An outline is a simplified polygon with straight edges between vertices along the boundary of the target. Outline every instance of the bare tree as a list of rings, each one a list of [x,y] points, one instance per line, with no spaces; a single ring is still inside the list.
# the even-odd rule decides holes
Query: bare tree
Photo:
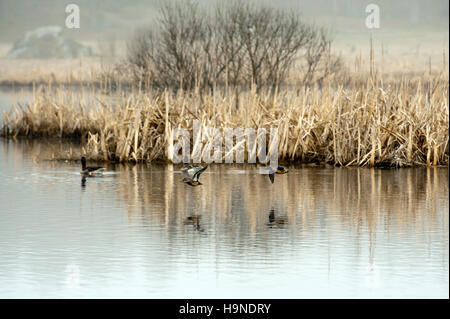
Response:
[[[138,33],[128,49],[128,61],[134,71],[132,73],[136,81],[156,87],[182,88],[188,90],[195,88],[213,88],[217,86],[249,87],[255,85],[258,90],[264,87],[276,88],[283,83],[297,59],[303,59],[306,63],[300,64],[304,70],[303,83],[310,83],[323,80],[332,70],[337,70],[340,66],[339,60],[332,56],[330,50],[331,39],[325,31],[315,26],[302,22],[298,15],[269,7],[252,5],[248,3],[234,2],[217,6],[214,12],[202,9],[194,2],[174,2],[161,7],[161,17],[156,30]]]

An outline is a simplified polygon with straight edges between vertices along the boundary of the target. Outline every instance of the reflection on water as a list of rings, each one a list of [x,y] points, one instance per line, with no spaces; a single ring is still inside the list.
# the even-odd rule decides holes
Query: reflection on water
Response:
[[[393,298],[427,297],[448,298],[448,266],[449,262],[448,229],[448,168],[420,168],[391,170],[289,167],[289,174],[277,176],[274,185],[252,165],[212,165],[201,176],[202,186],[192,187],[182,182],[179,165],[109,165],[106,176],[82,178],[79,173],[81,163],[40,160],[42,154],[67,146],[54,143],[12,142],[0,141],[0,297],[144,297],[213,298],[217,297],[250,298],[262,297],[309,298]]]
[[[273,208],[270,210],[269,217],[269,222],[268,224],[269,228],[280,226],[284,225],[286,222],[286,218],[282,216],[280,217],[275,217],[275,211]]]

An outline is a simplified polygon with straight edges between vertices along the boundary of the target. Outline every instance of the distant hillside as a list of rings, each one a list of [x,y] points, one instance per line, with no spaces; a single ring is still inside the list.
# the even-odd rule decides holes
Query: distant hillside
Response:
[[[448,33],[448,16],[449,4],[448,0],[381,0],[375,1],[359,0],[254,0],[255,4],[260,3],[278,6],[289,10],[301,12],[305,19],[313,20],[320,24],[331,28],[336,34],[349,35],[360,33],[364,36],[369,31],[364,27],[365,8],[368,3],[378,3],[381,9],[381,33],[409,32],[411,33],[430,30]],[[105,1],[97,0],[78,0],[73,2],[80,6],[81,16],[81,29],[65,29],[65,33],[76,40],[89,41],[96,41],[103,38],[113,37],[117,40],[127,40],[136,28],[154,23],[156,19],[158,7],[163,0],[109,0]],[[44,25],[63,25],[66,17],[65,6],[71,2],[58,0],[41,0],[37,1],[23,0],[0,0],[0,42],[13,42],[22,36],[26,32]],[[203,5],[209,5],[214,4],[215,0],[198,0]]]

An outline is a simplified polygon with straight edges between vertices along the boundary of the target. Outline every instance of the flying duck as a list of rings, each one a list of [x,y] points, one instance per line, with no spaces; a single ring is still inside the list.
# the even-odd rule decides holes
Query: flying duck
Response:
[[[203,167],[201,166],[197,166],[189,165],[181,169],[181,171],[184,177],[182,181],[192,186],[194,186],[203,185],[198,180],[202,172],[206,170],[208,166],[207,165]]]
[[[87,176],[98,176],[103,175],[103,171],[105,171],[105,168],[100,166],[96,167],[86,166],[86,158],[83,156],[81,159],[82,169],[81,174]]]
[[[273,170],[270,166],[269,169],[270,171],[268,175],[269,175],[270,180],[273,185],[275,177],[275,173],[278,174],[284,174],[288,173],[288,171],[285,167],[279,166],[278,166],[276,170]]]
[[[277,170],[276,171],[277,174],[284,174],[288,173],[288,171],[285,167],[281,166],[278,166]]]

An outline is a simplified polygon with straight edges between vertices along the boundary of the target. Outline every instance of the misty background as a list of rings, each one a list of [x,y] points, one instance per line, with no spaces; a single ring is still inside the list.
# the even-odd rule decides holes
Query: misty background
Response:
[[[401,42],[410,43],[411,47],[415,47],[420,44],[425,45],[427,41],[438,42],[439,46],[447,45],[449,21],[449,0],[435,0],[431,1],[423,0],[378,0],[280,0],[275,2],[266,0],[254,0],[253,2],[280,7],[292,11],[297,11],[304,19],[329,28],[335,36],[337,45],[347,46],[351,50],[360,45],[360,39],[368,39],[371,32],[378,40],[383,39],[387,45],[391,42],[395,44]],[[51,25],[59,25],[63,27],[65,35],[78,41],[94,44],[92,49],[97,50],[100,42],[115,42],[124,44],[138,28],[151,26],[157,19],[157,12],[162,0],[110,0],[106,1],[94,0],[78,0],[74,1],[48,0],[31,1],[27,0],[0,0],[0,44],[4,45],[11,44],[22,37],[26,32],[42,26]],[[80,29],[68,29],[64,27],[66,16],[65,7],[71,3],[76,3],[80,8]],[[365,20],[368,15],[365,11],[366,6],[371,3],[378,4],[380,8],[380,28],[370,30],[365,27]],[[212,7],[217,1],[205,0],[199,0],[200,5]]]

